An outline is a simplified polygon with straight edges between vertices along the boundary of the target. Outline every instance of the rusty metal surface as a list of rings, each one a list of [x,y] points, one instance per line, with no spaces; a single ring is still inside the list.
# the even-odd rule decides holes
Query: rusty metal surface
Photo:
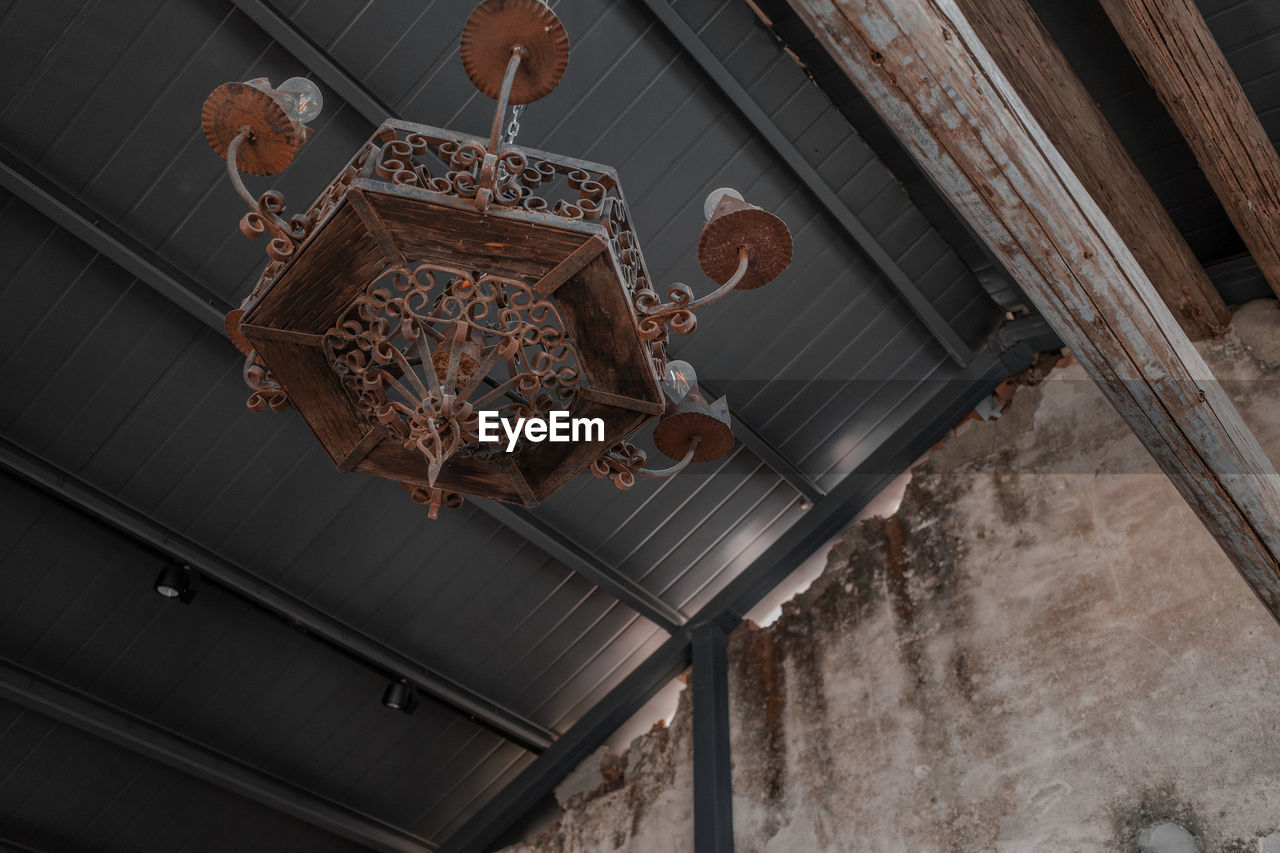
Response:
[[[284,171],[292,162],[307,137],[305,128],[289,116],[281,105],[267,93],[245,83],[229,82],[215,89],[204,102],[201,114],[202,129],[207,141],[217,154],[225,158],[232,142],[246,126],[252,133],[250,140],[240,147],[237,165],[239,170],[255,176],[272,176]]]
[[[582,379],[577,352],[552,301],[537,296],[526,282],[492,275],[470,276],[425,262],[408,267],[393,267],[369,285],[324,337],[325,356],[362,419],[408,449],[418,451],[429,461],[429,485],[434,486],[442,466],[457,453],[490,464],[505,452],[500,445],[481,443],[478,436],[480,410],[498,411],[504,418],[541,417],[572,406]]]
[[[490,98],[497,100],[513,50],[520,49],[521,59],[511,90],[510,103],[516,105],[528,104],[552,93],[564,75],[569,59],[569,39],[564,27],[554,13],[539,0],[485,0],[472,13],[463,30],[460,43],[460,56],[468,77],[480,92]]]
[[[753,205],[726,196],[721,201],[700,235],[698,250],[699,264],[706,275],[718,283],[727,282],[739,266],[739,251],[745,249],[750,259],[747,270],[735,288],[744,290],[755,289],[773,281],[792,263],[793,243],[789,229],[780,218]]]

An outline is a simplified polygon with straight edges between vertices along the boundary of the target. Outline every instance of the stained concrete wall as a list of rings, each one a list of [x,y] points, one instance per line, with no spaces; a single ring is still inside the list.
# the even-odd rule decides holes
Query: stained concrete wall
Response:
[[[735,843],[738,852],[999,850],[1004,851],[1149,850],[1280,851],[1280,630],[1080,368],[1066,365],[1035,386],[1021,389],[999,421],[968,424],[918,466],[898,514],[853,525],[830,555],[825,573],[766,630],[745,627],[731,638]],[[559,793],[567,806],[556,827],[511,849],[512,853],[681,852],[693,850],[690,710],[683,704],[670,727],[638,739],[626,756],[597,755]],[[1269,300],[1241,308],[1227,337],[1199,346],[1274,460],[1280,458],[1280,311]]]

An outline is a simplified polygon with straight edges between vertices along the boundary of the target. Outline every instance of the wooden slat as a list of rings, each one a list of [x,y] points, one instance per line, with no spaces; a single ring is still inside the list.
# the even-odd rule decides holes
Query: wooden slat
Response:
[[[538,281],[534,289],[540,296],[547,296],[553,293],[608,247],[602,236],[597,235],[586,241]]]
[[[1214,337],[1224,331],[1231,318],[1225,303],[1169,215],[1074,70],[1026,0],[957,0],[959,6],[1035,118],[1120,234],[1191,339]]]
[[[1037,123],[953,0],[790,0],[795,9],[941,189],[1016,278],[1161,466],[1270,612],[1280,620],[1280,497],[1275,470],[1111,223]]]
[[[351,189],[346,198],[365,226],[370,236],[380,247],[389,263],[398,266],[405,266],[408,262],[396,242],[387,231],[384,224],[372,208],[368,200],[362,191],[358,189]]]
[[[249,324],[241,324],[242,333],[251,338],[274,341],[318,348],[323,346],[324,335],[314,333]]]
[[[1193,0],[1102,0],[1101,4],[1133,56],[1191,147],[1201,168],[1273,290],[1280,295],[1280,158]]]

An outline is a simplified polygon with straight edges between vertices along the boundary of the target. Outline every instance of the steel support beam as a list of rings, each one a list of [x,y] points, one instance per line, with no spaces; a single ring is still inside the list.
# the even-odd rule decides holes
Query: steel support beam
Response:
[[[196,742],[87,695],[48,680],[16,664],[0,659],[0,697],[6,700],[100,738],[324,830],[378,850],[417,853],[436,849],[430,841],[290,784]]]
[[[1061,156],[953,0],[789,0],[797,12],[946,195],[950,197],[1003,262],[1196,514],[1267,610],[1280,622],[1280,476],[1225,392],[1179,326],[1125,242]]]
[[[694,625],[713,622],[727,628],[740,619],[766,595],[842,529],[863,507],[936,443],[975,406],[994,392],[1002,381],[1030,366],[1036,352],[1026,343],[1011,336],[1003,344],[982,349],[954,378],[939,383],[936,391],[918,409],[885,426],[880,446],[862,465],[811,507],[802,520],[789,529],[684,625],[624,679],[503,790],[499,792],[441,846],[441,853],[483,853],[513,824],[554,790],[563,778],[588,757],[651,698],[690,664]]]
[[[557,736],[552,731],[350,627],[291,594],[256,577],[246,569],[227,560],[24,449],[5,438],[0,438],[0,469],[47,492],[82,513],[100,521],[163,555],[192,567],[211,580],[392,676],[402,677],[429,696],[533,752],[549,748]]]
[[[0,185],[145,283],[220,335],[224,335],[224,316],[232,307],[219,297],[210,293],[135,240],[103,223],[101,217],[5,150],[0,149]],[[475,501],[484,511],[527,538],[535,546],[669,631],[684,623],[685,617],[618,571],[569,540],[551,526],[526,511],[506,507],[492,502]]]
[[[641,0],[644,4],[711,79],[811,192],[818,202],[883,275],[917,317],[957,363],[966,364],[975,353],[925,296],[851,209],[841,200],[803,155],[686,22],[669,0]]]
[[[733,430],[735,438],[811,503],[824,496],[826,492],[807,474],[787,458],[766,438],[749,423],[744,422],[731,412]],[[710,401],[718,398],[723,395],[705,382],[699,381],[704,395]]]
[[[385,119],[394,115],[393,109],[378,98],[334,61],[324,49],[304,34],[265,0],[231,0],[232,4],[239,9],[276,42],[306,66],[318,80],[331,88],[344,101],[375,126],[380,126]]]
[[[224,335],[224,316],[230,308],[222,299],[182,273],[166,261],[115,227],[23,162],[6,148],[0,147],[0,186],[116,264],[210,328]]]
[[[724,628],[714,621],[695,626],[691,636],[693,741],[694,825],[694,853],[734,853],[732,794],[727,638]]]
[[[685,615],[656,596],[616,569],[608,565],[524,508],[482,499],[471,499],[481,510],[522,537],[544,552],[671,634],[687,622]]]

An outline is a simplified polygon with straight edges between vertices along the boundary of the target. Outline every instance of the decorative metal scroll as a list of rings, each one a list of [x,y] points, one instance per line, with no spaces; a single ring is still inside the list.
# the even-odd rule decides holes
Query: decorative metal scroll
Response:
[[[275,412],[286,410],[291,405],[288,397],[282,386],[272,373],[269,368],[259,357],[254,350],[247,355],[243,371],[243,378],[251,393],[246,404],[249,409],[256,413],[268,408]]]
[[[608,479],[620,490],[630,489],[635,483],[637,477],[662,479],[673,476],[686,468],[692,460],[701,441],[700,437],[694,439],[684,457],[674,465],[664,469],[651,469],[646,467],[647,457],[646,453],[631,442],[626,440],[620,441],[591,463],[589,468],[594,476]]]
[[[629,441],[622,441],[612,447],[590,464],[591,473],[598,478],[608,478],[618,489],[625,490],[630,488],[635,484],[637,472],[648,462],[645,452]]]
[[[401,484],[409,493],[412,500],[417,504],[428,507],[428,517],[432,520],[438,519],[440,508],[456,509],[462,506],[463,498],[460,494],[436,488],[429,488],[407,483]]]
[[[529,284],[515,279],[469,273],[424,262],[389,269],[371,283],[324,338],[323,347],[329,363],[365,422],[426,457],[432,485],[446,461],[456,455],[488,456],[494,447],[478,442],[478,412],[496,410],[504,417],[543,417],[553,409],[568,409],[578,393],[581,375],[577,353],[552,302],[536,294]]]
[[[378,147],[370,142],[361,148],[347,165],[325,189],[305,213],[291,216],[282,231],[279,225],[267,227],[275,221],[284,222],[281,216],[285,209],[285,199],[281,193],[274,191],[265,192],[242,218],[240,224],[241,232],[251,240],[266,231],[274,237],[268,244],[267,253],[269,261],[252,292],[243,302],[241,307],[246,309],[257,302],[275,280],[296,251],[333,213],[345,196],[353,180],[367,172],[371,159]]]
[[[375,138],[380,147],[371,171],[377,177],[398,185],[413,187],[476,202],[479,206],[526,210],[574,220],[598,222],[604,226],[629,297],[638,305],[662,302],[652,288],[629,211],[612,171],[593,164],[509,145],[490,156],[482,139],[422,125],[386,124]],[[658,325],[654,334],[646,337],[659,376],[666,367],[667,326]],[[692,321],[681,329],[684,335],[694,330]]]

